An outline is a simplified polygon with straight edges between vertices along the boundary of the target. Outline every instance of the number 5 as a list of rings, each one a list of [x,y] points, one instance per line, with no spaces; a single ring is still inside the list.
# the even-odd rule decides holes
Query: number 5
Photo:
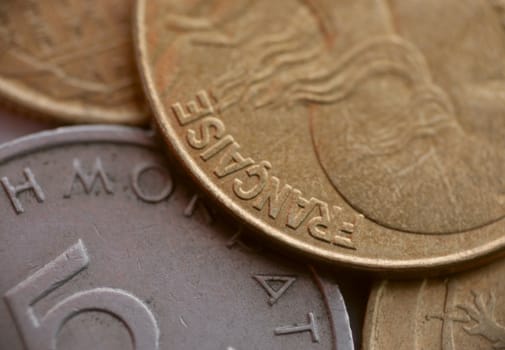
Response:
[[[49,309],[45,315],[37,315],[33,307],[37,302],[87,268],[90,261],[84,245],[80,239],[76,244],[68,248],[65,252],[20,283],[5,294],[5,299],[26,347],[29,350],[56,350],[58,332],[68,320],[80,313],[88,311],[102,311],[110,314],[120,319],[128,329],[137,350],[158,350],[159,330],[154,316],[144,303],[133,295],[120,289],[104,288],[97,288],[78,292],[64,299]]]

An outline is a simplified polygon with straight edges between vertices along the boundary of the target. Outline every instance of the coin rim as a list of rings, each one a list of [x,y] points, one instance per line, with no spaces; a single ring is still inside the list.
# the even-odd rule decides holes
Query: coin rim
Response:
[[[69,103],[64,101],[60,101],[41,91],[34,90],[29,87],[22,87],[22,84],[18,84],[0,75],[0,105],[17,112],[18,110],[31,117],[54,122],[70,124],[80,124],[84,123],[88,124],[97,123],[116,124],[114,123],[139,126],[147,124],[149,120],[149,109],[141,107],[139,111],[117,111],[112,108],[107,108],[92,104],[77,102],[78,103]]]
[[[163,105],[156,93],[155,85],[147,63],[146,30],[143,22],[147,0],[136,0],[133,17],[134,45],[135,57],[145,95],[150,104],[155,123],[170,151],[199,187],[220,206],[238,220],[244,222],[257,233],[280,244],[293,251],[301,253],[312,258],[336,265],[375,273],[408,277],[412,273],[424,276],[455,272],[505,255],[505,236],[461,252],[455,252],[441,256],[429,258],[405,259],[393,259],[358,257],[340,253],[336,251],[331,252],[290,237],[280,229],[276,229],[248,212],[236,203],[211,181],[208,175],[199,167],[194,159],[185,151],[181,141],[169,122],[164,121]]]
[[[17,138],[15,140],[0,144],[0,166],[16,158],[22,157],[31,153],[44,151],[48,149],[74,144],[91,143],[102,143],[131,145],[145,148],[159,152],[161,147],[156,143],[154,132],[132,127],[112,125],[95,125],[91,126],[75,126],[63,127],[40,132]],[[317,290],[327,316],[333,345],[336,349],[342,346],[349,350],[354,349],[354,339],[347,305],[338,284],[332,284],[327,277],[328,272],[322,275],[313,266],[302,263],[299,265],[307,267],[307,275]]]
[[[85,126],[63,127],[36,133],[18,138],[0,145],[0,165],[4,164],[12,159],[34,152],[38,152],[50,148],[60,147],[66,145],[87,142],[116,143],[136,145],[151,148],[157,148],[151,132],[126,126],[96,125],[91,126]]]
[[[149,120],[149,112],[139,113],[132,113],[118,112],[108,109],[92,105],[75,106],[70,103],[58,102],[41,92],[29,91],[19,87],[14,86],[5,79],[0,78],[0,105],[15,111],[20,111],[24,114],[28,113],[30,117],[55,122],[70,124],[74,124],[85,123],[89,124],[96,123],[118,123],[138,126],[147,124]]]

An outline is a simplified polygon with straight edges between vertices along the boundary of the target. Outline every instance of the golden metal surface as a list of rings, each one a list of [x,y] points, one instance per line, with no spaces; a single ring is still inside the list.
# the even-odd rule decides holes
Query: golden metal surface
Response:
[[[259,231],[287,246],[328,261],[362,269],[393,272],[453,271],[484,256],[496,255],[505,244],[505,168],[505,59],[505,35],[501,2],[486,0],[341,0],[247,0],[227,1],[138,0],[136,17],[136,46],[141,75],[158,123],[172,151],[208,193],[232,213]]]
[[[502,277],[505,273],[505,261],[500,261],[483,268],[444,278],[410,282],[383,281],[375,286],[369,301],[363,337],[363,350],[465,350],[488,349],[505,349],[505,281]]]
[[[148,122],[148,111],[145,106],[135,67],[131,38],[131,0],[119,0],[82,1],[74,0],[1,0],[0,5],[0,98],[4,104],[30,111],[31,115],[66,123],[111,123],[140,124]]]

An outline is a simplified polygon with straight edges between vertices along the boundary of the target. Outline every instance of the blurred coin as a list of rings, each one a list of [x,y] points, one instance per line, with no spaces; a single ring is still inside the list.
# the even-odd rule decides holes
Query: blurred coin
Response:
[[[0,294],[4,302],[0,303],[0,348],[40,350],[69,349],[238,349],[353,349],[346,307],[335,281],[312,268],[271,253],[260,245],[249,241],[238,227],[215,214],[177,175],[144,132],[120,127],[75,127],[42,133],[15,141],[0,147]]]
[[[505,282],[502,278],[505,272],[505,261],[500,261],[482,268],[444,278],[410,282],[384,281],[375,286],[369,302],[363,337],[363,350],[415,349],[448,350],[505,349]]]
[[[64,123],[109,123],[142,124],[147,122],[148,111],[144,104],[135,68],[130,32],[131,14],[131,0],[80,1],[76,0],[1,0],[0,5],[0,102],[15,108],[29,111],[31,116],[40,117]]]
[[[475,263],[481,257],[498,253],[505,245],[505,151],[505,42],[503,4],[498,1],[448,0],[340,1],[250,0],[226,1],[139,0],[136,16],[136,42],[142,77],[158,123],[174,154],[212,197],[260,233],[307,254],[339,264],[374,271],[422,273],[460,269]]]

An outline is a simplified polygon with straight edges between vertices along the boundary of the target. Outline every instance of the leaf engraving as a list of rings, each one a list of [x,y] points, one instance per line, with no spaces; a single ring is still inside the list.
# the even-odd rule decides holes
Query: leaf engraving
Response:
[[[481,336],[490,341],[493,345],[493,349],[505,349],[505,327],[498,323],[495,317],[496,298],[495,294],[491,292],[486,300],[483,294],[478,294],[472,290],[473,298],[473,305],[457,305],[458,308],[464,311],[469,318],[468,323],[470,324],[462,328],[470,335]]]

